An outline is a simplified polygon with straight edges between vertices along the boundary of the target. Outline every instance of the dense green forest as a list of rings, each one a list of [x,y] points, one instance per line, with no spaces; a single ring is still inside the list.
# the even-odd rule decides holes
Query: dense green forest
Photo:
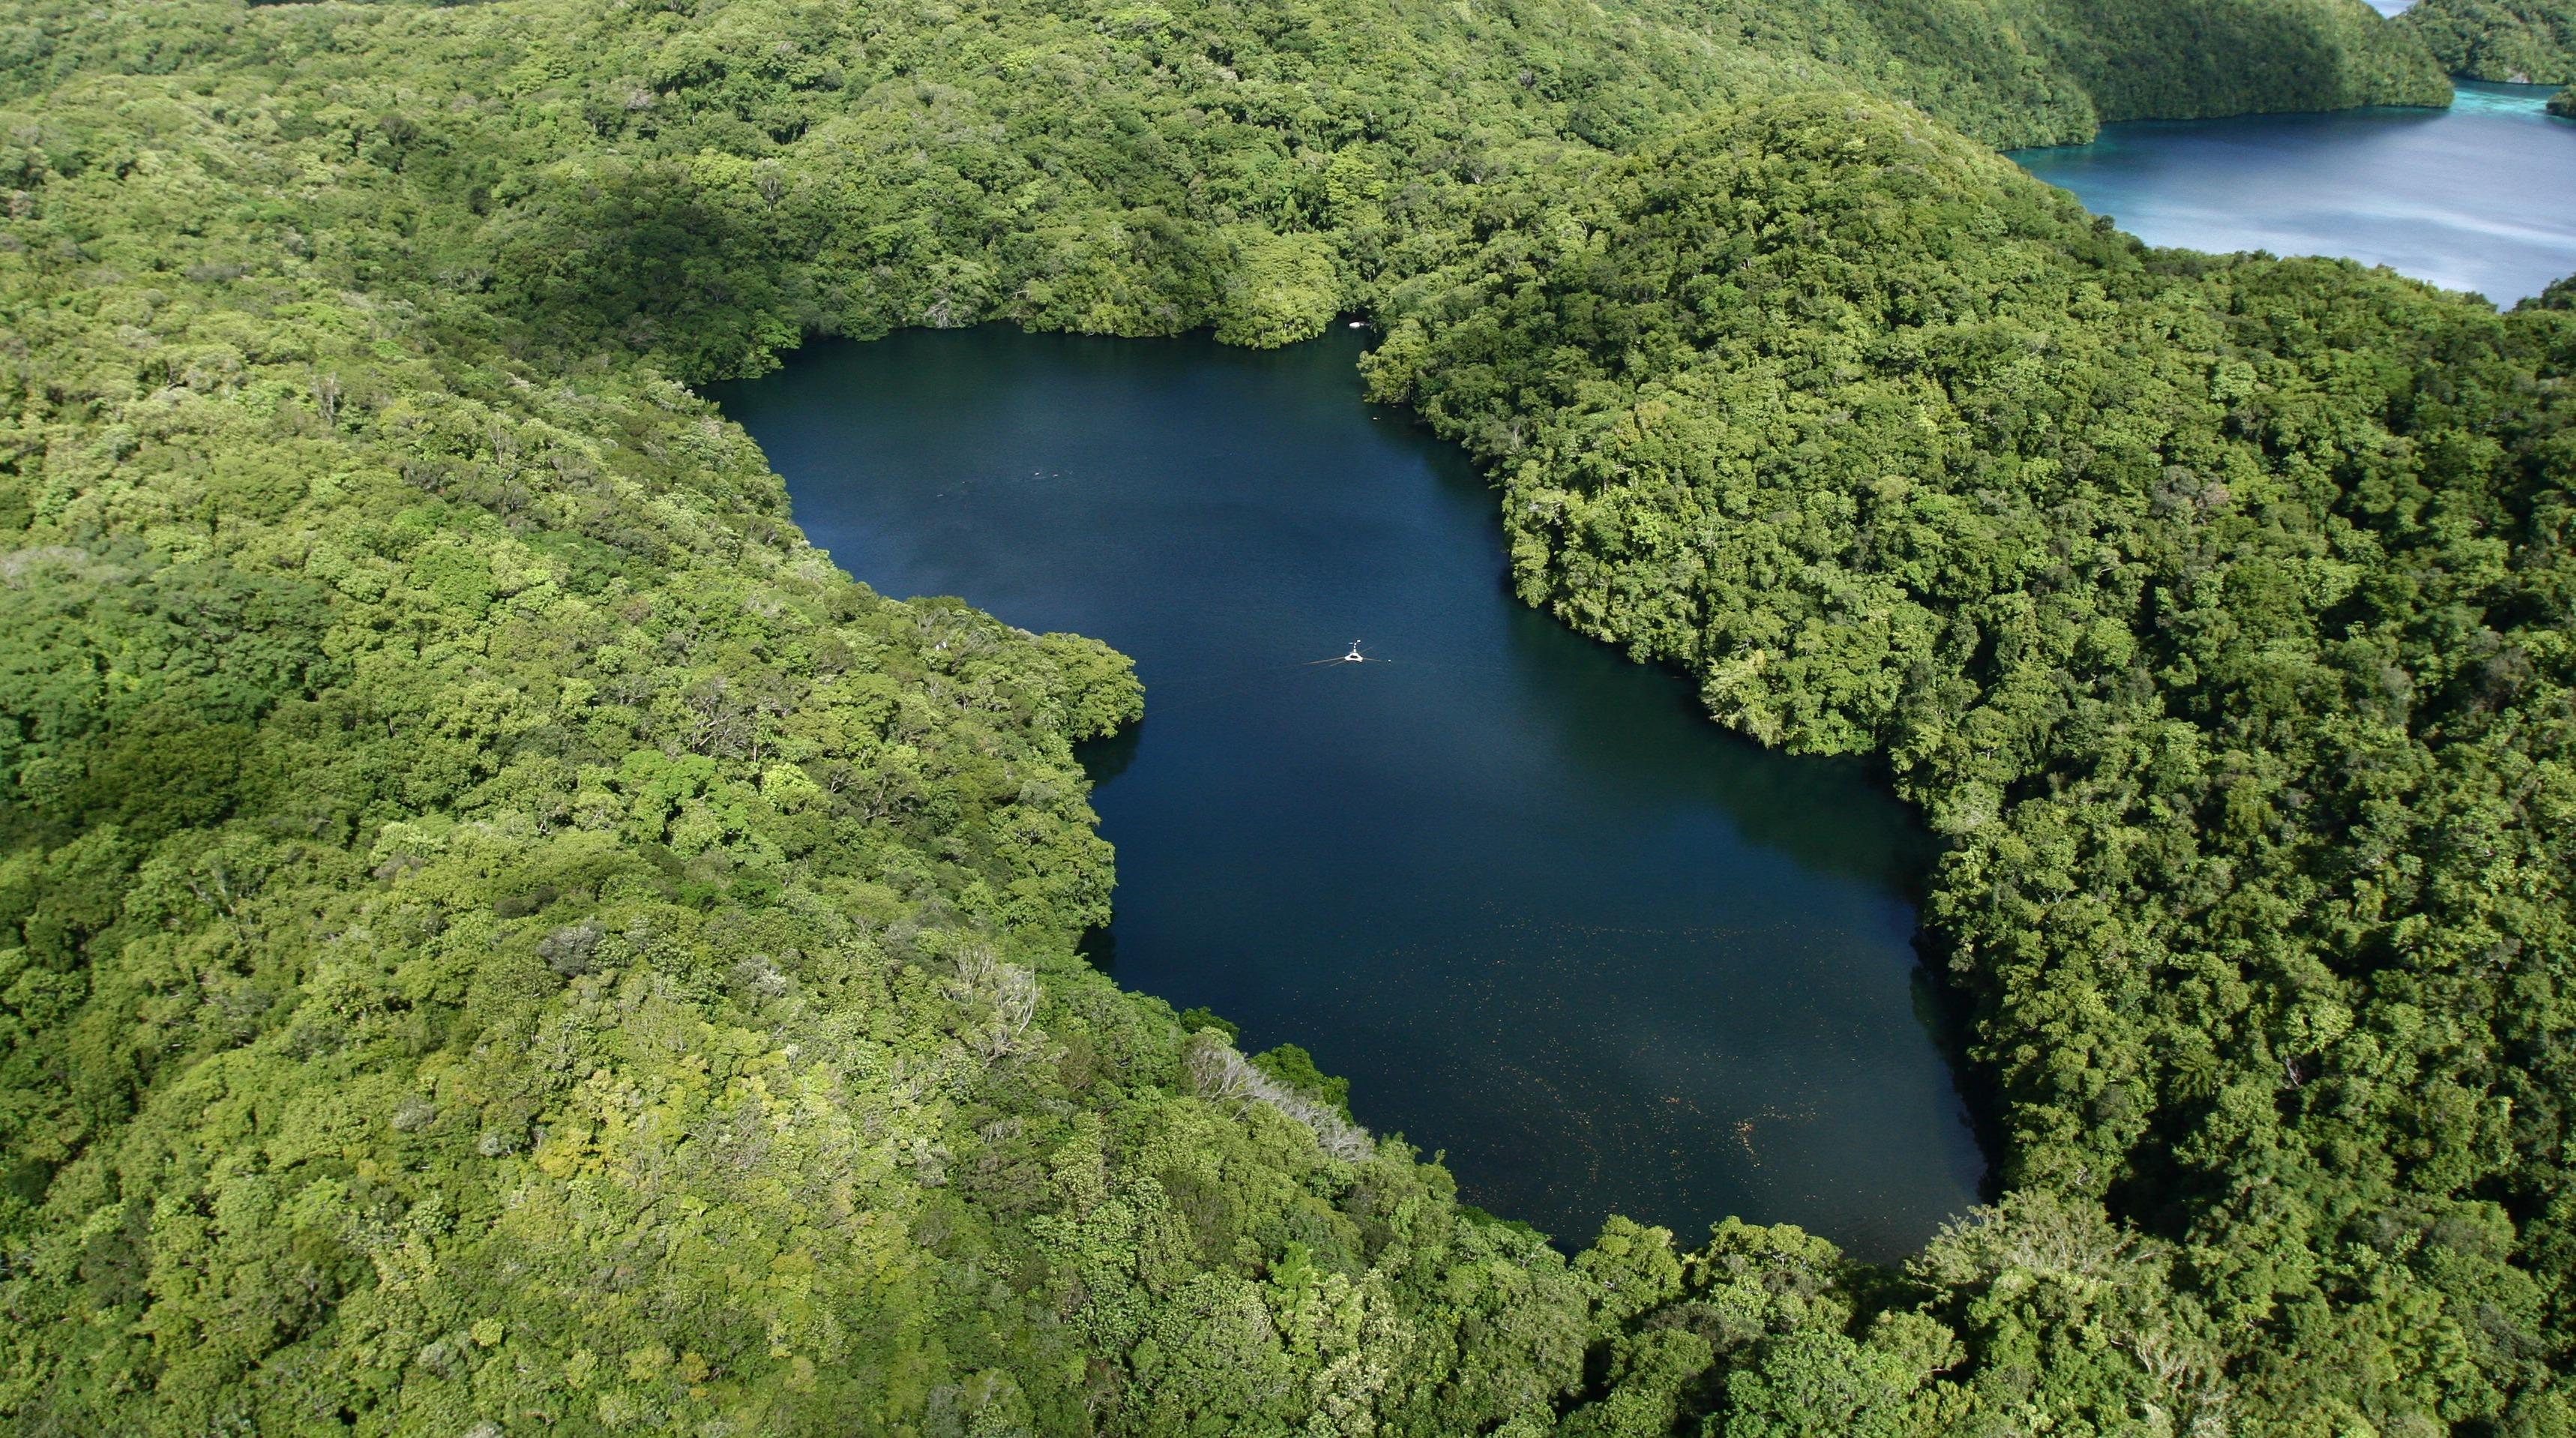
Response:
[[[2491,81],[2564,85],[2576,81],[2576,5],[2563,0],[2421,0],[2401,15],[2401,22],[2413,28],[2449,73],[2460,77]]]
[[[2507,314],[2347,263],[2149,253],[1934,126],[1833,99],[1768,108],[1635,155],[1579,195],[1498,188],[1479,248],[1407,289],[1372,381],[1478,451],[1502,483],[1521,592],[1583,630],[1694,672],[1720,718],[1793,750],[1882,753],[1947,838],[1928,923],[1978,1007],[1975,1058],[2002,1086],[2012,1186],[2100,1200],[2182,1256],[2175,1293],[2264,1431],[2328,1431],[2391,1404],[2438,1422],[2563,1423],[2547,1370],[2565,1354],[2571,1273],[2568,822],[2571,816],[2568,487],[2576,477],[2576,291]]]
[[[460,5],[19,4],[0,26],[6,213],[0,220],[0,1145],[0,1417],[24,1434],[692,1432],[1381,1434],[2565,1434],[2571,1314],[2568,672],[2569,296],[2509,314],[2353,266],[2144,252],[1986,148],[2087,136],[2100,118],[2444,98],[2431,54],[2354,0],[1732,4],[921,4],[516,0]],[[1880,752],[1950,841],[1926,914],[1976,1017],[2012,1191],[1887,1271],[1794,1230],[1725,1222],[1703,1240],[1615,1221],[1573,1255],[1458,1204],[1445,1173],[1368,1130],[1296,1049],[1246,1057],[1221,1021],[1120,992],[1074,953],[1112,884],[1070,744],[1133,720],[1143,699],[1123,659],[1082,638],[1024,634],[951,602],[882,600],[804,545],[758,452],[684,383],[759,370],[807,334],[980,322],[1283,343],[1357,308],[1388,325],[1371,382],[1477,450],[1503,490],[1523,592],[1579,627],[1698,674],[1719,719],[1798,750]]]

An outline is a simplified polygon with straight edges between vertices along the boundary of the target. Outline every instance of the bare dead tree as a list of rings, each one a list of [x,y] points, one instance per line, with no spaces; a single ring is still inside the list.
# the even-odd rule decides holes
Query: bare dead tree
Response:
[[[945,984],[947,997],[971,1015],[958,1034],[988,1065],[1031,1046],[1039,989],[1032,970],[999,960],[990,950],[977,945],[964,950],[956,959],[956,972]]]
[[[1311,1098],[1260,1069],[1212,1031],[1202,1031],[1191,1039],[1186,1060],[1194,1090],[1203,1098],[1245,1106],[1259,1103],[1307,1127],[1327,1154],[1347,1162],[1359,1162],[1374,1153],[1373,1141],[1366,1129],[1349,1120],[1334,1108]]]

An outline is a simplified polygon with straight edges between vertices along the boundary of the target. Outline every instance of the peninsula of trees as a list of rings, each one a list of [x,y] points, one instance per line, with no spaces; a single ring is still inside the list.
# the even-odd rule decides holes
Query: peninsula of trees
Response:
[[[1651,0],[855,3],[844,0],[506,0],[466,6],[31,0],[0,22],[0,1210],[0,1421],[25,1434],[1567,1434],[2568,1435],[2576,1316],[2576,941],[2571,916],[2576,290],[2506,312],[2353,264],[2148,251],[1991,153],[2138,116],[2445,101],[2444,63],[2355,0]],[[1877,753],[1948,841],[1926,909],[1930,942],[1975,1007],[1974,1066],[1995,1092],[2007,1193],[1888,1270],[1792,1229],[1725,1221],[1703,1240],[1615,1220],[1573,1254],[1474,1209],[1291,1049],[1247,1057],[1224,1028],[1119,990],[1074,953],[1112,885],[1070,746],[1141,712],[1130,666],[1098,643],[869,592],[805,544],[757,450],[686,384],[763,369],[806,335],[981,322],[1283,344],[1357,310],[1387,330],[1368,379],[1477,453],[1505,504],[1520,591],[1576,627],[1697,675],[1717,720],[1797,751]]]
[[[2496,82],[2566,85],[2576,82],[2576,4],[2566,0],[2422,0],[2401,14],[2401,21],[2414,29],[2450,75]]]

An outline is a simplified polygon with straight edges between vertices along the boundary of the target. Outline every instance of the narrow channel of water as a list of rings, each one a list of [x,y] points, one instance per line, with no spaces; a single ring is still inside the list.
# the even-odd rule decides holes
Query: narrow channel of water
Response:
[[[2258,249],[2284,255],[2329,255],[2389,266],[2407,275],[2510,305],[2576,270],[2576,121],[2549,116],[2542,107],[2556,87],[2461,83],[2449,111],[2379,108],[2322,114],[2252,116],[2218,120],[2133,122],[2106,126],[2092,144],[2012,152],[2012,159],[2151,244],[2223,253]]]
[[[1094,634],[1136,657],[1149,697],[1141,729],[1091,755],[1104,831],[1118,849],[1117,915],[1102,956],[1122,984],[1241,1023],[1248,1049],[1294,1041],[1352,1084],[1357,1117],[1445,1155],[1466,1200],[1580,1243],[1614,1210],[1695,1236],[1721,1215],[1800,1223],[1877,1258],[1901,1255],[1974,1198],[1983,1165],[1928,1022],[1911,895],[1932,850],[1906,812],[1859,767],[1773,755],[1719,731],[1680,681],[1577,637],[1508,595],[1494,500],[1459,452],[1360,398],[1352,333],[1265,355],[1186,340],[1109,341],[986,329],[814,345],[779,373],[718,394],[788,480],[798,521],[847,568],[887,594],[956,594],[1023,627]],[[1359,639],[1373,663],[1329,664]]]

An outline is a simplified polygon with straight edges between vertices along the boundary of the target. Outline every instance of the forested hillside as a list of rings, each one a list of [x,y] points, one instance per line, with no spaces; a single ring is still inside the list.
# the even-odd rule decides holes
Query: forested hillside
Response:
[[[103,5],[23,4],[0,27],[8,195],[0,229],[0,772],[1,1417],[26,1434],[689,1432],[1778,1434],[2567,1432],[2566,965],[2566,309],[2492,310],[2349,267],[2145,254],[1980,147],[2086,135],[2099,116],[2442,96],[2431,59],[2352,0],[2060,9],[1999,4],[876,7],[847,4]],[[803,545],[757,452],[680,382],[760,369],[806,333],[981,321],[1282,343],[1360,306],[1394,326],[1373,379],[1479,449],[1505,488],[1525,592],[1579,626],[1701,673],[1720,719],[1796,748],[1883,751],[1954,843],[1930,910],[2003,1093],[2015,1192],[1887,1273],[1793,1230],[1725,1223],[1703,1244],[1616,1222],[1576,1257],[1456,1204],[1445,1174],[1362,1129],[1296,1050],[1244,1058],[1221,1023],[1118,991],[1074,955],[1111,886],[1069,745],[1139,712],[1128,666],[1089,640],[1020,633],[952,603],[881,600]]]
[[[2100,1201],[2184,1254],[2186,1303],[2262,1431],[2338,1431],[2359,1419],[2553,1424],[2576,1277],[2569,1178],[2571,753],[2569,486],[2576,478],[2576,292],[2507,314],[2348,264],[2149,253],[1938,128],[1837,99],[1771,107],[1631,158],[1578,196],[1497,189],[1480,249],[1408,289],[1372,381],[1478,451],[1502,483],[1521,593],[1586,631],[1695,673],[1719,718],[1796,751],[1882,753],[1948,840],[1928,925],[1979,1006],[1975,1058],[2003,1087],[2011,1185]]]
[[[2023,22],[2091,102],[2100,121],[2339,109],[2368,104],[2444,105],[2449,92],[2421,57],[2403,28],[2389,25],[2367,7],[2286,3],[2239,4],[2228,0],[2169,0],[2165,3],[2085,3],[2081,0],[2044,0],[2035,24]]]
[[[2576,5],[2562,0],[2423,0],[2402,14],[2401,21],[2414,29],[2448,72],[2460,77],[2503,82],[2565,85],[2576,81]]]

